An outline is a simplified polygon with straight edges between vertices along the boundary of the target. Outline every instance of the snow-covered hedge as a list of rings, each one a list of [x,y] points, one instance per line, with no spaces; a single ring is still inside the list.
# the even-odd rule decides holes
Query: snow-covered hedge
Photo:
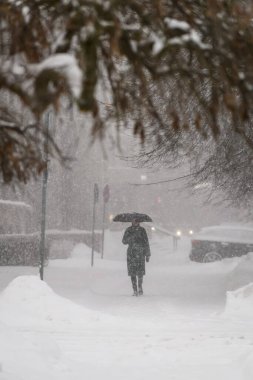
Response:
[[[0,265],[38,265],[39,261],[39,244],[40,242],[38,234],[18,234],[14,235],[0,235]],[[46,246],[46,259],[48,255],[48,250]]]

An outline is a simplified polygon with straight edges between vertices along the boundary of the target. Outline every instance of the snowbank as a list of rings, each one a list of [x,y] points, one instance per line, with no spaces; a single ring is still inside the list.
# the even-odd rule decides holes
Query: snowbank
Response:
[[[236,264],[235,268],[234,269],[229,276],[227,280],[227,290],[232,291],[236,290],[245,286],[253,282],[253,253],[248,253],[247,255],[233,259]]]
[[[245,286],[240,288],[234,291],[227,292],[226,304],[225,309],[223,315],[227,321],[231,321],[234,318],[238,319],[238,324],[241,323],[250,331],[252,328],[253,304],[253,282]],[[249,380],[253,379],[253,352],[251,347],[250,350],[245,348],[245,353],[241,354],[240,363],[242,370],[243,380]]]
[[[13,280],[3,292],[0,297],[0,321],[10,326],[35,327],[37,326],[50,327],[54,329],[70,327],[77,328],[81,326],[86,328],[91,323],[99,320],[95,313],[66,299],[55,294],[49,286],[37,276],[20,276]]]
[[[87,364],[90,360],[90,354],[89,339],[96,341],[92,352],[97,351],[97,342],[101,342],[99,336],[106,334],[106,331],[115,331],[115,337],[127,327],[130,332],[132,328],[132,320],[129,321],[85,308],[57,295],[48,285],[37,276],[19,276],[11,282],[0,295],[0,380],[35,379],[40,380],[44,379],[57,380],[82,379],[85,373],[83,361]],[[71,357],[72,344],[77,345],[77,352],[81,357],[80,361],[76,362],[76,352]],[[79,255],[83,254],[80,246],[73,251],[77,261]],[[97,364],[91,364],[91,373]],[[142,322],[139,327],[143,326]]]
[[[86,245],[87,244],[81,243],[77,243],[71,251],[70,255],[72,259],[73,261],[73,259],[77,260],[82,259],[88,257],[90,257],[91,253],[91,248]],[[97,253],[96,250],[95,252]]]
[[[56,241],[52,246],[52,250],[50,246],[50,254],[54,258],[49,262],[50,267],[62,267],[71,268],[75,267],[78,268],[86,266],[90,266],[91,256],[91,248],[83,243],[79,243],[75,245],[70,241],[64,240],[60,242]],[[101,255],[98,252],[94,251],[95,258],[96,257]]]
[[[251,352],[251,353],[247,355],[245,360],[244,361],[243,370],[244,380],[252,380],[253,378],[253,352]]]
[[[253,313],[253,283],[248,284],[250,285],[245,286],[234,291],[231,291],[227,292],[226,305],[224,313],[227,316],[235,316],[243,318],[243,319],[248,318],[252,319]]]
[[[10,327],[20,327],[26,329],[39,330],[44,329],[52,331],[68,331],[66,330],[76,331],[85,330],[96,327],[98,329],[109,328],[117,323],[119,329],[124,328],[131,328],[132,324],[131,320],[124,318],[117,318],[100,310],[98,312],[75,303],[66,298],[57,295],[45,282],[40,280],[39,276],[28,275],[15,278],[0,295],[0,322]],[[77,254],[81,252],[77,249]],[[143,321],[139,326],[143,325]]]
[[[69,376],[67,378],[64,374],[64,370],[69,375],[70,367],[67,358],[61,350],[54,338],[49,335],[46,337],[42,335],[29,332],[26,334],[22,331],[15,331],[15,329],[11,328],[0,322],[0,380],[34,379],[38,380],[47,379],[55,379],[68,380]],[[19,314],[17,314],[18,319]]]

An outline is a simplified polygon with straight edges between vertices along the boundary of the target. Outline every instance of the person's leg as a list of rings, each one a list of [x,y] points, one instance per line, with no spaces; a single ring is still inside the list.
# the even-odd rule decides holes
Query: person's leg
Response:
[[[143,277],[142,275],[138,275],[138,292],[141,296],[143,293],[142,285],[143,283]]]
[[[131,276],[132,286],[134,291],[134,295],[137,295],[137,281],[136,276]]]

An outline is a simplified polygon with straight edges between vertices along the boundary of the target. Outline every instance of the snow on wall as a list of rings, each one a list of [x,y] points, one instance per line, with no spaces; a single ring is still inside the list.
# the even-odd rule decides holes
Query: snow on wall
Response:
[[[17,206],[29,208],[33,208],[31,206],[23,202],[18,201],[4,200],[0,199],[0,205],[13,206]]]

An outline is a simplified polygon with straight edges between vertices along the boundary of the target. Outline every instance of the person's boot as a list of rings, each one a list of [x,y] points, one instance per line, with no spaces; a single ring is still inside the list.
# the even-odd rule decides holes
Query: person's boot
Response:
[[[137,285],[136,277],[133,276],[131,277],[133,289],[134,293],[133,291],[133,296],[138,296]]]
[[[133,296],[138,296],[137,285],[135,284],[133,284]]]
[[[143,278],[142,277],[138,277],[138,295],[143,295],[143,290],[142,286]]]
[[[141,285],[138,290],[138,295],[143,295],[143,290]]]

